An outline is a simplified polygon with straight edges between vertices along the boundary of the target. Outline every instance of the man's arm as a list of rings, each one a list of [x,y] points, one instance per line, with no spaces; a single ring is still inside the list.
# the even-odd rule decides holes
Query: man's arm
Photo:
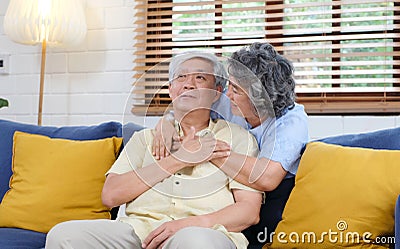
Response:
[[[162,247],[166,241],[178,231],[183,228],[190,226],[196,226],[200,227],[211,228],[217,225],[222,225],[230,232],[239,232],[254,224],[259,223],[259,216],[262,199],[262,193],[252,191],[237,189],[232,190],[235,199],[235,203],[215,212],[203,215],[189,217],[164,223],[149,234],[143,242],[142,247],[148,249],[154,249]]]
[[[235,199],[235,203],[224,208],[218,211],[205,215],[205,220],[209,227],[219,224],[223,225],[228,231],[233,232],[239,232],[245,229],[250,226],[259,223],[259,217],[260,209],[262,201],[262,193],[253,191],[238,189],[233,189],[232,191]]]
[[[102,192],[102,201],[104,205],[111,208],[131,201],[155,185],[176,172],[182,168],[182,164],[173,157],[169,156],[157,162],[142,168],[139,168],[122,174],[110,173],[107,175]]]

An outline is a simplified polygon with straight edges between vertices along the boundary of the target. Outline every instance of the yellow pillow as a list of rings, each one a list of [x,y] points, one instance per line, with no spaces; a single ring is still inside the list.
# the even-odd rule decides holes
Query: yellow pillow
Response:
[[[46,233],[57,223],[69,220],[110,218],[109,209],[102,204],[101,197],[101,192],[105,179],[105,174],[114,162],[120,149],[122,139],[117,137],[96,140],[78,141],[63,139],[54,139],[44,136],[25,133],[16,131],[14,135],[12,166],[13,173],[10,183],[10,188],[4,197],[0,205],[0,227],[16,227]]]
[[[266,245],[262,248],[302,248],[306,249],[319,248],[386,248],[381,245],[371,243],[379,236],[394,234],[394,212],[396,199],[400,192],[400,151],[378,150],[346,147],[318,142],[308,144],[301,160],[296,178],[295,185],[284,210],[282,220],[278,225],[272,239],[272,243]]]

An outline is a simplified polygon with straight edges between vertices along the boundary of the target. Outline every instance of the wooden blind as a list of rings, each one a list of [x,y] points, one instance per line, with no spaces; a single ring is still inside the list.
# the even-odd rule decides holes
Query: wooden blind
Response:
[[[188,0],[137,0],[136,10],[135,53],[133,104],[132,112],[138,115],[161,115],[170,102],[167,89],[168,79],[168,61],[172,56],[185,50],[205,49],[218,55],[227,56],[239,48],[254,42],[269,42],[282,54],[293,62],[295,70],[297,102],[304,104],[309,114],[400,114],[400,0],[267,0],[263,1],[213,0],[192,1]]]

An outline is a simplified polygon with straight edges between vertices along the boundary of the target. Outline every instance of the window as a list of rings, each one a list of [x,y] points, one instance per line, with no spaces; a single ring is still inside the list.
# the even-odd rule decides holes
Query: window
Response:
[[[400,114],[400,0],[266,0],[262,1],[216,0],[191,1],[187,0],[140,0],[137,5],[137,25],[135,41],[136,45],[134,105],[132,110],[134,114],[161,115],[170,102],[167,89],[168,79],[168,59],[184,50],[199,49],[206,49],[219,55],[228,56],[237,49],[256,41],[266,41],[274,45],[278,52],[292,61],[295,68],[297,102],[304,104],[309,114]]]

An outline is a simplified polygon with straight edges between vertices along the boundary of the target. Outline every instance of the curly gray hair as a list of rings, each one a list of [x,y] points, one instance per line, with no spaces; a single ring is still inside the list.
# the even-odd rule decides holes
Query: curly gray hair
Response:
[[[260,116],[269,115],[278,117],[282,116],[287,108],[293,108],[295,101],[295,92],[294,68],[291,62],[284,57],[278,54],[272,45],[268,43],[262,43],[256,42],[233,53],[229,60],[228,72],[239,81],[238,84],[248,90],[251,99]],[[243,65],[252,72],[253,76],[244,70]]]

